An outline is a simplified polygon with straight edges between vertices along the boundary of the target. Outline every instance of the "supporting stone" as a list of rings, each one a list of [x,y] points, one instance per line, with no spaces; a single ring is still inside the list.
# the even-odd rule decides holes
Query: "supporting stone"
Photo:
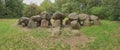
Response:
[[[54,23],[52,25],[53,29],[55,27],[61,27],[61,21],[59,20],[54,20]]]
[[[45,19],[42,19],[41,23],[41,27],[49,27],[49,21]]]
[[[90,25],[90,20],[88,19],[86,20],[85,20],[83,25],[86,26],[90,26],[91,24]]]
[[[76,20],[70,22],[72,23],[70,24],[73,30],[74,29],[79,29],[81,27],[78,21]]]
[[[35,22],[32,20],[30,20],[28,24],[28,28],[37,28],[37,22]]]

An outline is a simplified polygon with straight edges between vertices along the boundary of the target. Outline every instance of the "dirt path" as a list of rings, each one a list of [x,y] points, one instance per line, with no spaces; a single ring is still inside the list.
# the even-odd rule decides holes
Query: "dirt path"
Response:
[[[81,37],[74,36],[70,38],[64,40],[64,44],[65,43],[70,45],[70,49],[73,50],[79,50],[79,48],[75,47],[79,44],[81,44],[83,48],[84,46],[85,48],[85,44],[90,41],[89,40],[85,35],[84,35],[79,36]]]

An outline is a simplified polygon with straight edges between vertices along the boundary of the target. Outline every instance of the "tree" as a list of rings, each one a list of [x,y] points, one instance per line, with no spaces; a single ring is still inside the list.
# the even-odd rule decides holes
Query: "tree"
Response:
[[[24,0],[7,0],[6,3],[6,7],[8,11],[7,12],[8,16],[19,17],[23,16],[22,15],[23,8],[23,4],[22,1]]]
[[[3,18],[3,16],[5,13],[5,8],[1,0],[0,2],[0,18]]]
[[[10,17],[19,17],[22,16],[22,11],[23,11],[23,3],[22,3],[23,0],[1,0],[2,2],[5,2],[0,5],[2,6],[2,9],[0,9],[2,11],[1,13],[2,13],[2,15],[0,15],[1,16],[4,17],[4,18],[7,17],[7,18],[10,18]],[[4,10],[3,10],[4,9]]]
[[[56,11],[55,6],[50,0],[44,0],[40,6],[40,9],[43,11],[47,11],[51,13],[52,13]]]
[[[39,6],[36,6],[38,5],[31,3],[33,4],[28,5],[24,5],[25,7],[23,13],[24,15],[22,16],[32,17],[30,16],[39,15],[41,13],[41,9],[40,11]]]

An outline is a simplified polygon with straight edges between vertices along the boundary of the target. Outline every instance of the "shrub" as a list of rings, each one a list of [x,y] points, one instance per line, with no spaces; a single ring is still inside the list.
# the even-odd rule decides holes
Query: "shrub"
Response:
[[[106,17],[105,13],[107,10],[107,8],[105,7],[100,6],[102,7],[92,7],[90,10],[90,14],[92,14],[100,16],[100,18],[105,19],[105,15]]]
[[[23,13],[24,16],[29,17],[36,15],[39,15],[41,12],[42,11],[38,8],[40,7],[35,4],[31,4],[29,5],[25,5],[25,7]]]

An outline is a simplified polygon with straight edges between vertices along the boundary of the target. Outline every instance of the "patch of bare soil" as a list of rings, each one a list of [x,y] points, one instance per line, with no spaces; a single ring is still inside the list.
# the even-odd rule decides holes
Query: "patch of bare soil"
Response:
[[[52,32],[52,28],[47,28],[47,32],[51,33]]]
[[[70,45],[71,50],[79,50],[79,48],[75,47],[79,44],[81,44],[83,48],[84,46],[85,48],[86,43],[90,41],[89,40],[85,35],[81,35],[80,37],[76,36],[74,36],[70,38],[64,40],[64,43],[68,44],[69,45]]]
[[[70,45],[70,50],[80,50],[80,48],[76,46],[82,45],[79,47],[84,48],[85,48],[88,42],[89,43],[94,42],[95,38],[94,37],[88,38],[87,36],[83,35],[80,36],[73,36],[69,38],[64,39],[60,38],[62,39],[58,38],[52,38],[51,37],[50,42],[60,42],[60,41],[64,44]]]

